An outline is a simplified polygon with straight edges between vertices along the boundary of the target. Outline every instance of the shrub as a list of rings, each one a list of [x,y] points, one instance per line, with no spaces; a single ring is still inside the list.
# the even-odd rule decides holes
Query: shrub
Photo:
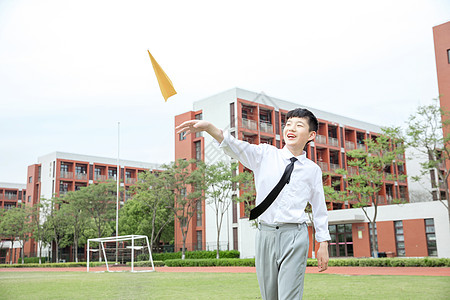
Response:
[[[216,259],[216,251],[185,251],[185,259]],[[166,253],[153,253],[152,256],[153,260],[163,261],[171,259],[181,259],[183,253],[179,252],[168,252]],[[239,258],[240,252],[236,250],[231,250],[227,251],[219,251],[220,258]],[[137,257],[137,261],[148,261],[149,259],[148,254],[142,254]]]
[[[151,267],[151,262],[149,261],[138,261],[134,263],[135,268],[136,267]],[[165,266],[165,265],[164,261],[156,261],[154,260],[153,262],[155,267],[160,267]],[[131,262],[126,262],[127,266],[131,266]]]
[[[212,258],[214,259],[184,259],[186,260],[178,259],[165,260],[165,265],[171,267],[196,267],[201,266],[199,267],[216,266],[248,266],[255,267],[255,259],[242,259],[230,258],[218,259]]]
[[[35,263],[38,264],[39,262],[39,257],[25,257],[24,259],[24,263],[27,264]],[[45,263],[49,261],[48,258],[49,257],[41,257],[41,263]]]

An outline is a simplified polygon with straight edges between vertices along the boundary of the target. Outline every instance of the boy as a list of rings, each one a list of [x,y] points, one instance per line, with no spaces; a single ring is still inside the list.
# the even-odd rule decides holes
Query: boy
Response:
[[[254,173],[256,190],[256,206],[250,214],[250,218],[258,217],[258,229],[256,234],[255,257],[256,270],[262,298],[266,300],[287,299],[302,299],[303,286],[309,243],[306,221],[307,217],[304,211],[308,201],[312,206],[316,238],[320,245],[317,255],[319,272],[326,271],[329,259],[328,252],[328,242],[330,238],[328,230],[328,218],[322,183],[322,171],[314,162],[306,158],[305,146],[315,138],[319,123],[313,113],[306,109],[298,108],[288,112],[283,133],[285,146],[282,150],[267,144],[254,145],[237,139],[217,128],[207,121],[197,120],[186,121],[177,127],[178,133],[184,132],[191,133],[205,131],[220,143],[219,147],[228,155],[237,159]]]

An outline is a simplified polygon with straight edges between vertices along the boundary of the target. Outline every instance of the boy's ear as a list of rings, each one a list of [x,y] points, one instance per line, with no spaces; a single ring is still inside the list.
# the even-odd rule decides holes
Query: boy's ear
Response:
[[[309,141],[315,140],[314,139],[316,136],[316,131],[311,131],[309,134],[308,142]]]

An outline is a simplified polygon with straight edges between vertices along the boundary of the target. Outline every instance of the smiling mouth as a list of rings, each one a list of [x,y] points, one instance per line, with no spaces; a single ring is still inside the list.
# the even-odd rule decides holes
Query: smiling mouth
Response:
[[[287,138],[295,138],[296,136],[292,134],[287,134]]]

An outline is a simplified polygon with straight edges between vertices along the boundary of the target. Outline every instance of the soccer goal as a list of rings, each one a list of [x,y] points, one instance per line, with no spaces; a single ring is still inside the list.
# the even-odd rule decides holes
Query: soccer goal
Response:
[[[96,255],[105,261],[107,272],[124,272],[122,271],[113,271],[109,269],[112,260],[114,264],[119,263],[123,264],[129,262],[131,263],[131,272],[151,272],[155,271],[151,250],[149,244],[148,237],[144,235],[128,235],[124,236],[111,237],[88,239],[87,246],[87,272],[89,272],[90,255]],[[148,260],[151,264],[151,269],[147,270],[134,270],[134,264],[137,257],[146,257],[148,254]],[[91,249],[90,246],[94,242],[100,246],[95,249]]]

